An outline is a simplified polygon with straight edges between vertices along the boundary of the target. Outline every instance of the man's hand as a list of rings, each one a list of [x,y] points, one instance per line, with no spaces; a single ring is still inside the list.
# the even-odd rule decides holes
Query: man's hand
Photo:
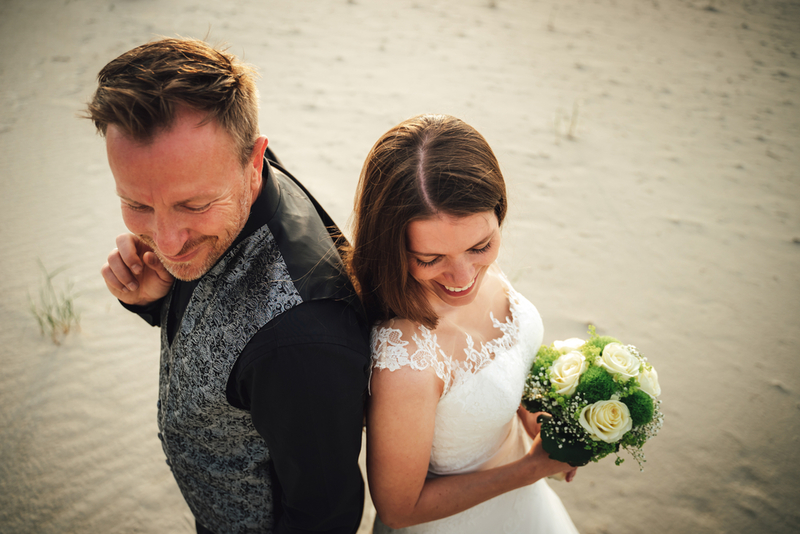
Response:
[[[101,269],[101,273],[110,292],[121,301],[130,305],[146,305],[163,297],[167,294],[175,278],[164,267],[150,247],[133,234],[122,234],[117,237],[116,242],[117,247],[108,255],[108,260]]]

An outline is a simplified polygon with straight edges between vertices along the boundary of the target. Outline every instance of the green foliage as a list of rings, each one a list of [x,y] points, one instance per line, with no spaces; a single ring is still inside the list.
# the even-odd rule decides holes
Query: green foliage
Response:
[[[620,341],[610,336],[601,336],[590,339],[587,343],[589,345],[598,348],[601,354],[605,346],[611,343],[620,343]]]
[[[647,441],[648,437],[645,431],[639,429],[630,431],[623,436],[619,443],[623,447],[629,450],[634,449],[641,449]]]
[[[592,363],[602,354],[602,349],[595,346],[587,342],[580,349],[580,351],[585,357],[588,362]]]
[[[581,377],[576,390],[588,404],[603,400],[608,400],[615,391],[617,386],[610,374],[602,367],[591,365],[584,373]]]
[[[531,374],[537,376],[542,372],[547,373],[553,362],[561,355],[558,351],[551,347],[547,346],[542,346],[539,350],[531,369]]]
[[[592,460],[593,462],[597,462],[601,459],[612,453],[619,451],[619,444],[615,443],[607,443],[603,441],[596,441],[590,440],[594,454]]]
[[[40,289],[38,303],[29,296],[31,312],[34,316],[40,328],[41,334],[49,336],[56,345],[60,344],[63,339],[71,330],[79,328],[80,316],[74,305],[75,295],[71,281],[67,281],[65,289],[57,290],[53,283],[53,279],[64,270],[63,266],[49,274],[40,260],[38,262],[43,274],[43,281]]]
[[[644,425],[652,421],[654,414],[654,405],[650,396],[646,393],[640,390],[636,390],[630,395],[619,400],[628,407],[633,425],[638,426]]]
[[[604,347],[610,343],[620,343],[619,340],[610,336],[598,336],[596,333],[596,329],[594,325],[590,325],[588,331],[590,338],[584,346],[584,348],[591,347],[598,348],[597,355],[601,354]]]

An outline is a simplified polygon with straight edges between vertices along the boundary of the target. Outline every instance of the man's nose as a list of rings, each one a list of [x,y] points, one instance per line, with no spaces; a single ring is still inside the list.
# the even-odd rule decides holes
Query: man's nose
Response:
[[[155,228],[153,240],[161,253],[167,256],[177,256],[181,251],[188,238],[188,231],[183,228],[180,217],[173,214],[165,213],[157,213],[155,219]]]

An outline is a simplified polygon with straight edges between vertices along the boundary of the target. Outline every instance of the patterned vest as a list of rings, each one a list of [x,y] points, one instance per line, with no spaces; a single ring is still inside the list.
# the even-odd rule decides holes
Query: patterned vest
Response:
[[[274,317],[302,302],[273,236],[265,224],[228,252],[200,281],[193,293],[171,345],[168,340],[166,323],[169,306],[163,306],[161,322],[162,347],[161,352],[158,423],[163,448],[180,490],[198,522],[219,533],[270,532],[274,521],[271,483],[268,465],[270,454],[266,444],[253,426],[249,412],[232,407],[226,399],[226,385],[231,371],[242,350],[254,334]]]

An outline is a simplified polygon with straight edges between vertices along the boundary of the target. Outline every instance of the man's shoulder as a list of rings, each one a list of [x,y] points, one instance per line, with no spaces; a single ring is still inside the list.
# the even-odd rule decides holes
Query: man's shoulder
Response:
[[[251,387],[263,377],[279,377],[283,380],[294,380],[299,376],[294,371],[299,372],[310,367],[322,372],[344,373],[354,380],[366,380],[370,358],[368,333],[358,312],[344,301],[327,299],[305,302],[296,306],[278,316],[264,326],[253,336],[240,355],[231,373],[228,385],[228,399],[234,406],[249,407],[252,396]]]
[[[325,343],[347,346],[359,351],[367,347],[368,333],[360,310],[355,303],[340,299],[318,299],[304,302],[282,313],[261,328],[259,334],[272,339],[276,347]]]
[[[295,286],[304,302],[326,299],[349,299],[354,292],[344,269],[334,238],[340,234],[338,228],[309,191],[283,168],[270,163],[270,172],[264,194],[276,196],[278,201],[273,203],[274,211],[269,218],[267,225]]]
[[[230,374],[226,389],[227,400],[235,407],[253,411],[265,406],[253,399],[271,397],[264,389],[294,392],[305,389],[309,373],[335,378],[338,388],[359,397],[365,389],[369,370],[370,354],[367,331],[358,312],[345,301],[329,299],[304,302],[284,312],[265,325],[252,337],[239,356]]]

